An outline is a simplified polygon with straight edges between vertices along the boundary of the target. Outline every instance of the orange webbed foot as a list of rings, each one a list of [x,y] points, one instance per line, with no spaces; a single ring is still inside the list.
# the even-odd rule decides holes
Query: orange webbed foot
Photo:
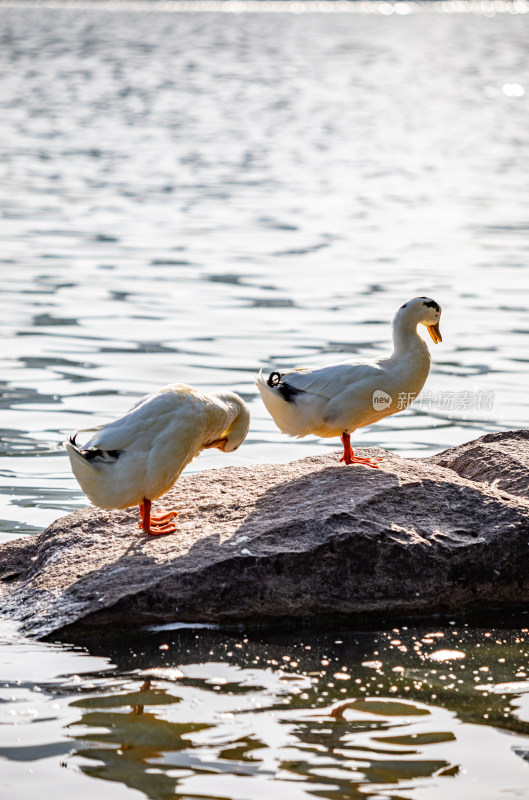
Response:
[[[354,452],[352,455],[353,456],[346,458],[345,454],[340,460],[340,463],[343,462],[348,465],[357,463],[362,464],[366,466],[378,469],[380,465],[376,461],[371,459],[354,456]],[[380,458],[376,460],[381,460]]]
[[[171,520],[178,515],[178,511],[174,510],[169,511],[157,514],[151,514],[150,519],[151,525],[154,524],[156,525],[168,523]],[[143,522],[139,522],[139,527],[143,527]]]
[[[372,459],[355,456],[350,444],[350,435],[346,433],[342,433],[341,440],[344,447],[344,453],[339,463],[343,462],[347,465],[358,463],[373,468],[380,468],[377,462],[382,459]]]
[[[139,525],[146,534],[153,536],[163,535],[175,532],[177,529],[174,524],[169,524],[172,519],[179,513],[175,510],[166,511],[157,515],[151,514],[151,501],[145,498],[139,506],[141,521]]]
[[[151,515],[151,521],[157,523],[164,523],[168,522],[178,515],[178,511],[174,510],[169,510],[169,511],[154,515]]]
[[[156,525],[155,523],[151,523],[149,530],[146,531],[144,527],[144,532],[152,536],[156,536],[163,535],[171,533],[176,532],[177,529],[175,525],[170,525],[166,524],[160,525]]]

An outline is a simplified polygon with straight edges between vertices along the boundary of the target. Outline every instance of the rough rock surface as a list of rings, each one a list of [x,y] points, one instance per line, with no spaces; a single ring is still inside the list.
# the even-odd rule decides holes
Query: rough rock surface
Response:
[[[180,507],[177,534],[151,538],[139,532],[137,509],[107,512],[90,507],[56,521],[41,535],[11,541],[0,548],[0,612],[20,621],[25,632],[41,637],[75,624],[134,626],[146,623],[290,619],[342,614],[357,618],[417,614],[426,615],[522,604],[529,601],[529,432],[521,431],[488,435],[428,459],[407,459],[371,448],[363,454],[384,456],[380,470],[339,464],[337,453],[281,465],[226,468],[182,477],[163,503]]]
[[[429,460],[439,465],[452,469],[462,477],[475,481],[488,484],[504,491],[529,499],[529,430],[519,430],[485,435],[477,439],[435,455]]]

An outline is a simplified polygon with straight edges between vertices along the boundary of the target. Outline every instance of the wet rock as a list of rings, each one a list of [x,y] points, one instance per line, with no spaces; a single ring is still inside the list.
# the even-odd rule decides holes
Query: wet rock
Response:
[[[137,510],[110,511],[88,508],[58,520],[39,536],[17,539],[0,547],[0,612],[20,621],[23,631],[41,637],[74,625],[126,627],[180,621],[208,622],[263,621],[348,616],[354,621],[391,616],[450,614],[465,610],[515,606],[529,601],[529,504],[526,475],[529,456],[529,434],[524,431],[487,436],[429,459],[406,459],[373,448],[363,451],[368,456],[383,455],[380,470],[339,464],[337,453],[279,465],[226,468],[183,477],[164,499],[164,506],[179,506],[178,533],[150,538],[139,531]]]

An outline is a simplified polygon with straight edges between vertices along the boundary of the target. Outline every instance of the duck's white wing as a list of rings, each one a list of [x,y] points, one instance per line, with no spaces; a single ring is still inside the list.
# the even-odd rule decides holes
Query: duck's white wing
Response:
[[[319,396],[326,399],[331,400],[347,389],[354,388],[355,384],[360,384],[369,379],[375,379],[381,375],[381,367],[377,361],[367,360],[356,360],[354,361],[346,361],[313,369],[303,369],[281,374],[281,384],[287,384],[296,390]]]
[[[187,424],[198,424],[203,408],[202,394],[180,385],[161,390],[141,398],[126,414],[110,423],[95,430],[94,435],[83,445],[84,449],[96,449],[106,451],[121,451],[138,444],[144,439],[150,441],[159,433],[164,432],[170,437],[176,425],[185,428]]]

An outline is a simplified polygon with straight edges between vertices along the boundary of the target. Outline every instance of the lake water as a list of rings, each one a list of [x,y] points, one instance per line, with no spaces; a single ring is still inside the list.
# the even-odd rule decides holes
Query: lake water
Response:
[[[257,396],[253,381],[257,370],[380,354],[390,348],[390,321],[396,309],[413,295],[432,295],[442,306],[443,344],[430,346],[434,364],[421,402],[354,437],[358,446],[377,444],[410,456],[433,453],[490,431],[527,426],[529,407],[529,180],[529,7],[528,3],[351,4],[247,4],[62,4],[41,7],[0,1],[0,321],[2,336],[0,387],[0,541],[41,531],[54,519],[86,504],[59,444],[71,430],[108,420],[130,406],[135,398],[167,382],[187,382],[204,390],[235,389],[249,402],[253,422],[247,441],[233,457],[208,450],[189,469],[288,460],[333,449],[338,443],[311,437],[296,442],[279,433]],[[0,797],[27,799],[53,788],[54,797],[197,797],[260,800],[264,798],[486,798],[529,796],[528,633],[524,617],[483,622],[455,621],[383,631],[141,631],[128,641],[92,636],[74,643],[31,644],[6,625],[0,665]],[[330,714],[341,700],[349,702],[341,719]]]

